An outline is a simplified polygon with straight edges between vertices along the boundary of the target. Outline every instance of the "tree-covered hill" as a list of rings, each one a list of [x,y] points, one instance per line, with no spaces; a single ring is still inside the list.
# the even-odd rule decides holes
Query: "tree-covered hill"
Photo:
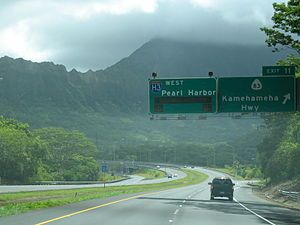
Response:
[[[53,126],[79,130],[85,133],[104,152],[103,156],[111,158],[112,151],[126,147],[134,149],[138,146],[148,146],[148,148],[156,148],[157,144],[167,146],[164,151],[173,151],[174,146],[182,146],[182,151],[199,147],[198,144],[209,144],[214,144],[222,151],[221,143],[234,143],[234,141],[255,131],[260,121],[256,120],[232,120],[228,118],[215,118],[199,121],[150,121],[147,112],[147,79],[153,71],[158,73],[159,77],[178,77],[207,76],[208,71],[212,71],[218,76],[239,76],[260,75],[261,65],[270,65],[275,63],[279,58],[283,58],[282,54],[274,54],[264,46],[252,46],[232,45],[226,46],[209,44],[187,43],[163,40],[152,40],[145,44],[130,55],[114,65],[104,70],[81,72],[75,70],[67,71],[63,65],[57,65],[51,62],[36,63],[22,59],[13,59],[9,57],[0,57],[0,113],[5,116],[18,119],[28,123],[34,128],[49,127]],[[249,142],[243,145],[243,150],[250,148],[254,151],[253,144]],[[238,148],[230,144],[229,151],[232,159],[232,152],[238,151]],[[244,159],[245,163],[253,159],[254,152]]]
[[[121,72],[129,71],[136,75],[138,74],[149,76],[153,71],[164,77],[182,77],[207,76],[209,71],[213,71],[218,76],[251,76],[261,74],[261,65],[272,65],[277,61],[285,56],[286,52],[274,54],[270,49],[263,45],[244,45],[199,43],[174,41],[158,39],[154,39],[146,43],[140,48],[133,52],[129,57],[125,58],[105,71],[114,74]]]
[[[239,76],[260,75],[261,65],[272,65],[283,55],[273,53],[265,47],[261,46],[221,45],[176,42],[163,40],[152,40],[144,45],[129,56],[105,70],[89,71],[82,73],[72,70],[68,72],[63,65],[56,65],[51,62],[36,63],[20,59],[14,59],[7,57],[0,58],[0,75],[3,79],[0,83],[0,101],[2,112],[9,112],[15,108],[24,112],[28,109],[34,107],[62,107],[79,111],[91,110],[99,112],[106,112],[110,114],[123,112],[128,113],[147,113],[147,79],[152,72],[156,72],[162,77],[180,77],[207,76],[208,71],[212,71],[219,76]]]

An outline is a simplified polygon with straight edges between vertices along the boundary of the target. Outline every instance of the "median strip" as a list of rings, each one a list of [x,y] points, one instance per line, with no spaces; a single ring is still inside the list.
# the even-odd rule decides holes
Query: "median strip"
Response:
[[[188,175],[181,179],[169,181],[169,182],[160,183],[143,185],[139,185],[117,186],[104,188],[102,187],[61,190],[42,191],[26,192],[12,193],[0,194],[0,217],[3,216],[13,215],[34,210],[64,205],[77,202],[94,199],[101,199],[121,195],[138,193],[156,191],[180,187],[186,186],[199,183],[203,181],[207,178],[207,175],[193,170],[183,170]]]

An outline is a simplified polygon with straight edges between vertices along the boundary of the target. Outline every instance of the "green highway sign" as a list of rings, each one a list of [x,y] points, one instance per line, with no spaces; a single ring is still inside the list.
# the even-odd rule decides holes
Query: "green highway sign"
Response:
[[[216,112],[216,78],[176,78],[174,79],[149,79],[149,103],[150,107],[149,111],[153,114],[168,114],[191,113],[212,113]]]
[[[295,111],[295,101],[296,103],[295,94],[296,91],[295,86],[295,78],[292,76],[269,76],[265,77],[241,77],[219,78],[218,81],[218,113],[231,112],[284,112]]]
[[[108,171],[108,166],[109,165],[105,164],[101,166],[101,172],[103,173],[107,173]]]
[[[262,75],[265,76],[283,75],[288,75],[295,76],[296,68],[295,66],[263,66],[262,69]]]

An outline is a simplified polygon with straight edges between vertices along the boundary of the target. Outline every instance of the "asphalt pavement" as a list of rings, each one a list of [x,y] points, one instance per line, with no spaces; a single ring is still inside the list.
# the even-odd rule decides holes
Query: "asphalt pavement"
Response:
[[[209,200],[209,187],[207,183],[215,176],[220,176],[220,173],[203,169],[197,169],[208,174],[210,178],[201,184],[174,189],[144,194],[126,195],[104,199],[98,199],[35,211],[14,216],[0,218],[0,225],[25,225],[32,224],[41,225],[45,224],[54,225],[97,225],[101,224],[108,225],[206,225],[263,225],[261,224],[283,225],[300,224],[300,212],[284,208],[259,198],[253,194],[251,188],[247,186],[246,182],[242,182],[236,181],[234,200],[233,203],[224,198],[220,198],[213,200]]]
[[[82,188],[101,187],[104,185],[102,184],[74,184],[70,185],[0,185],[0,193],[16,192],[27,191],[39,191],[52,190],[71,189]],[[135,175],[130,175],[128,179],[118,182],[104,184],[107,186],[113,186],[134,185],[139,185],[156,183],[160,183],[167,182],[173,180],[184,178],[186,175],[185,173],[179,170],[170,168],[162,168],[161,170],[166,172],[168,174],[177,174],[177,177],[173,177],[172,179],[166,177],[157,179],[144,179],[144,177]]]

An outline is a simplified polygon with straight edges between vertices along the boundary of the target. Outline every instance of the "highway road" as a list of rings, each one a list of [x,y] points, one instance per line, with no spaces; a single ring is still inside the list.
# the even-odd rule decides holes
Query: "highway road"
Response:
[[[74,185],[0,185],[0,193],[16,192],[27,191],[33,191],[50,190],[71,189],[81,188],[94,187],[101,187],[104,185],[102,184],[76,184],[78,185],[72,184]],[[112,186],[133,185],[140,185],[145,184],[158,183],[167,182],[172,180],[184,178],[187,175],[183,172],[175,169],[169,168],[164,168],[160,170],[162,170],[169,174],[178,174],[178,176],[171,179],[167,178],[168,177],[157,179],[153,179],[147,180],[143,178],[145,177],[135,175],[131,175],[129,179],[114,183],[107,183],[106,186]]]
[[[55,207],[27,213],[19,215],[0,218],[0,225],[26,225],[30,224],[43,225],[97,225],[101,224],[106,225],[204,225],[264,225],[269,224],[274,225],[291,225],[300,224],[300,211],[287,209],[271,203],[255,196],[245,182],[236,182],[235,191],[235,197],[233,202],[221,198],[216,200],[209,200],[209,187],[207,183],[215,176],[220,175],[220,173],[203,169],[198,169],[209,174],[210,178],[201,184],[158,192],[135,195],[131,195],[115,197],[104,199],[86,201],[59,207]]]

